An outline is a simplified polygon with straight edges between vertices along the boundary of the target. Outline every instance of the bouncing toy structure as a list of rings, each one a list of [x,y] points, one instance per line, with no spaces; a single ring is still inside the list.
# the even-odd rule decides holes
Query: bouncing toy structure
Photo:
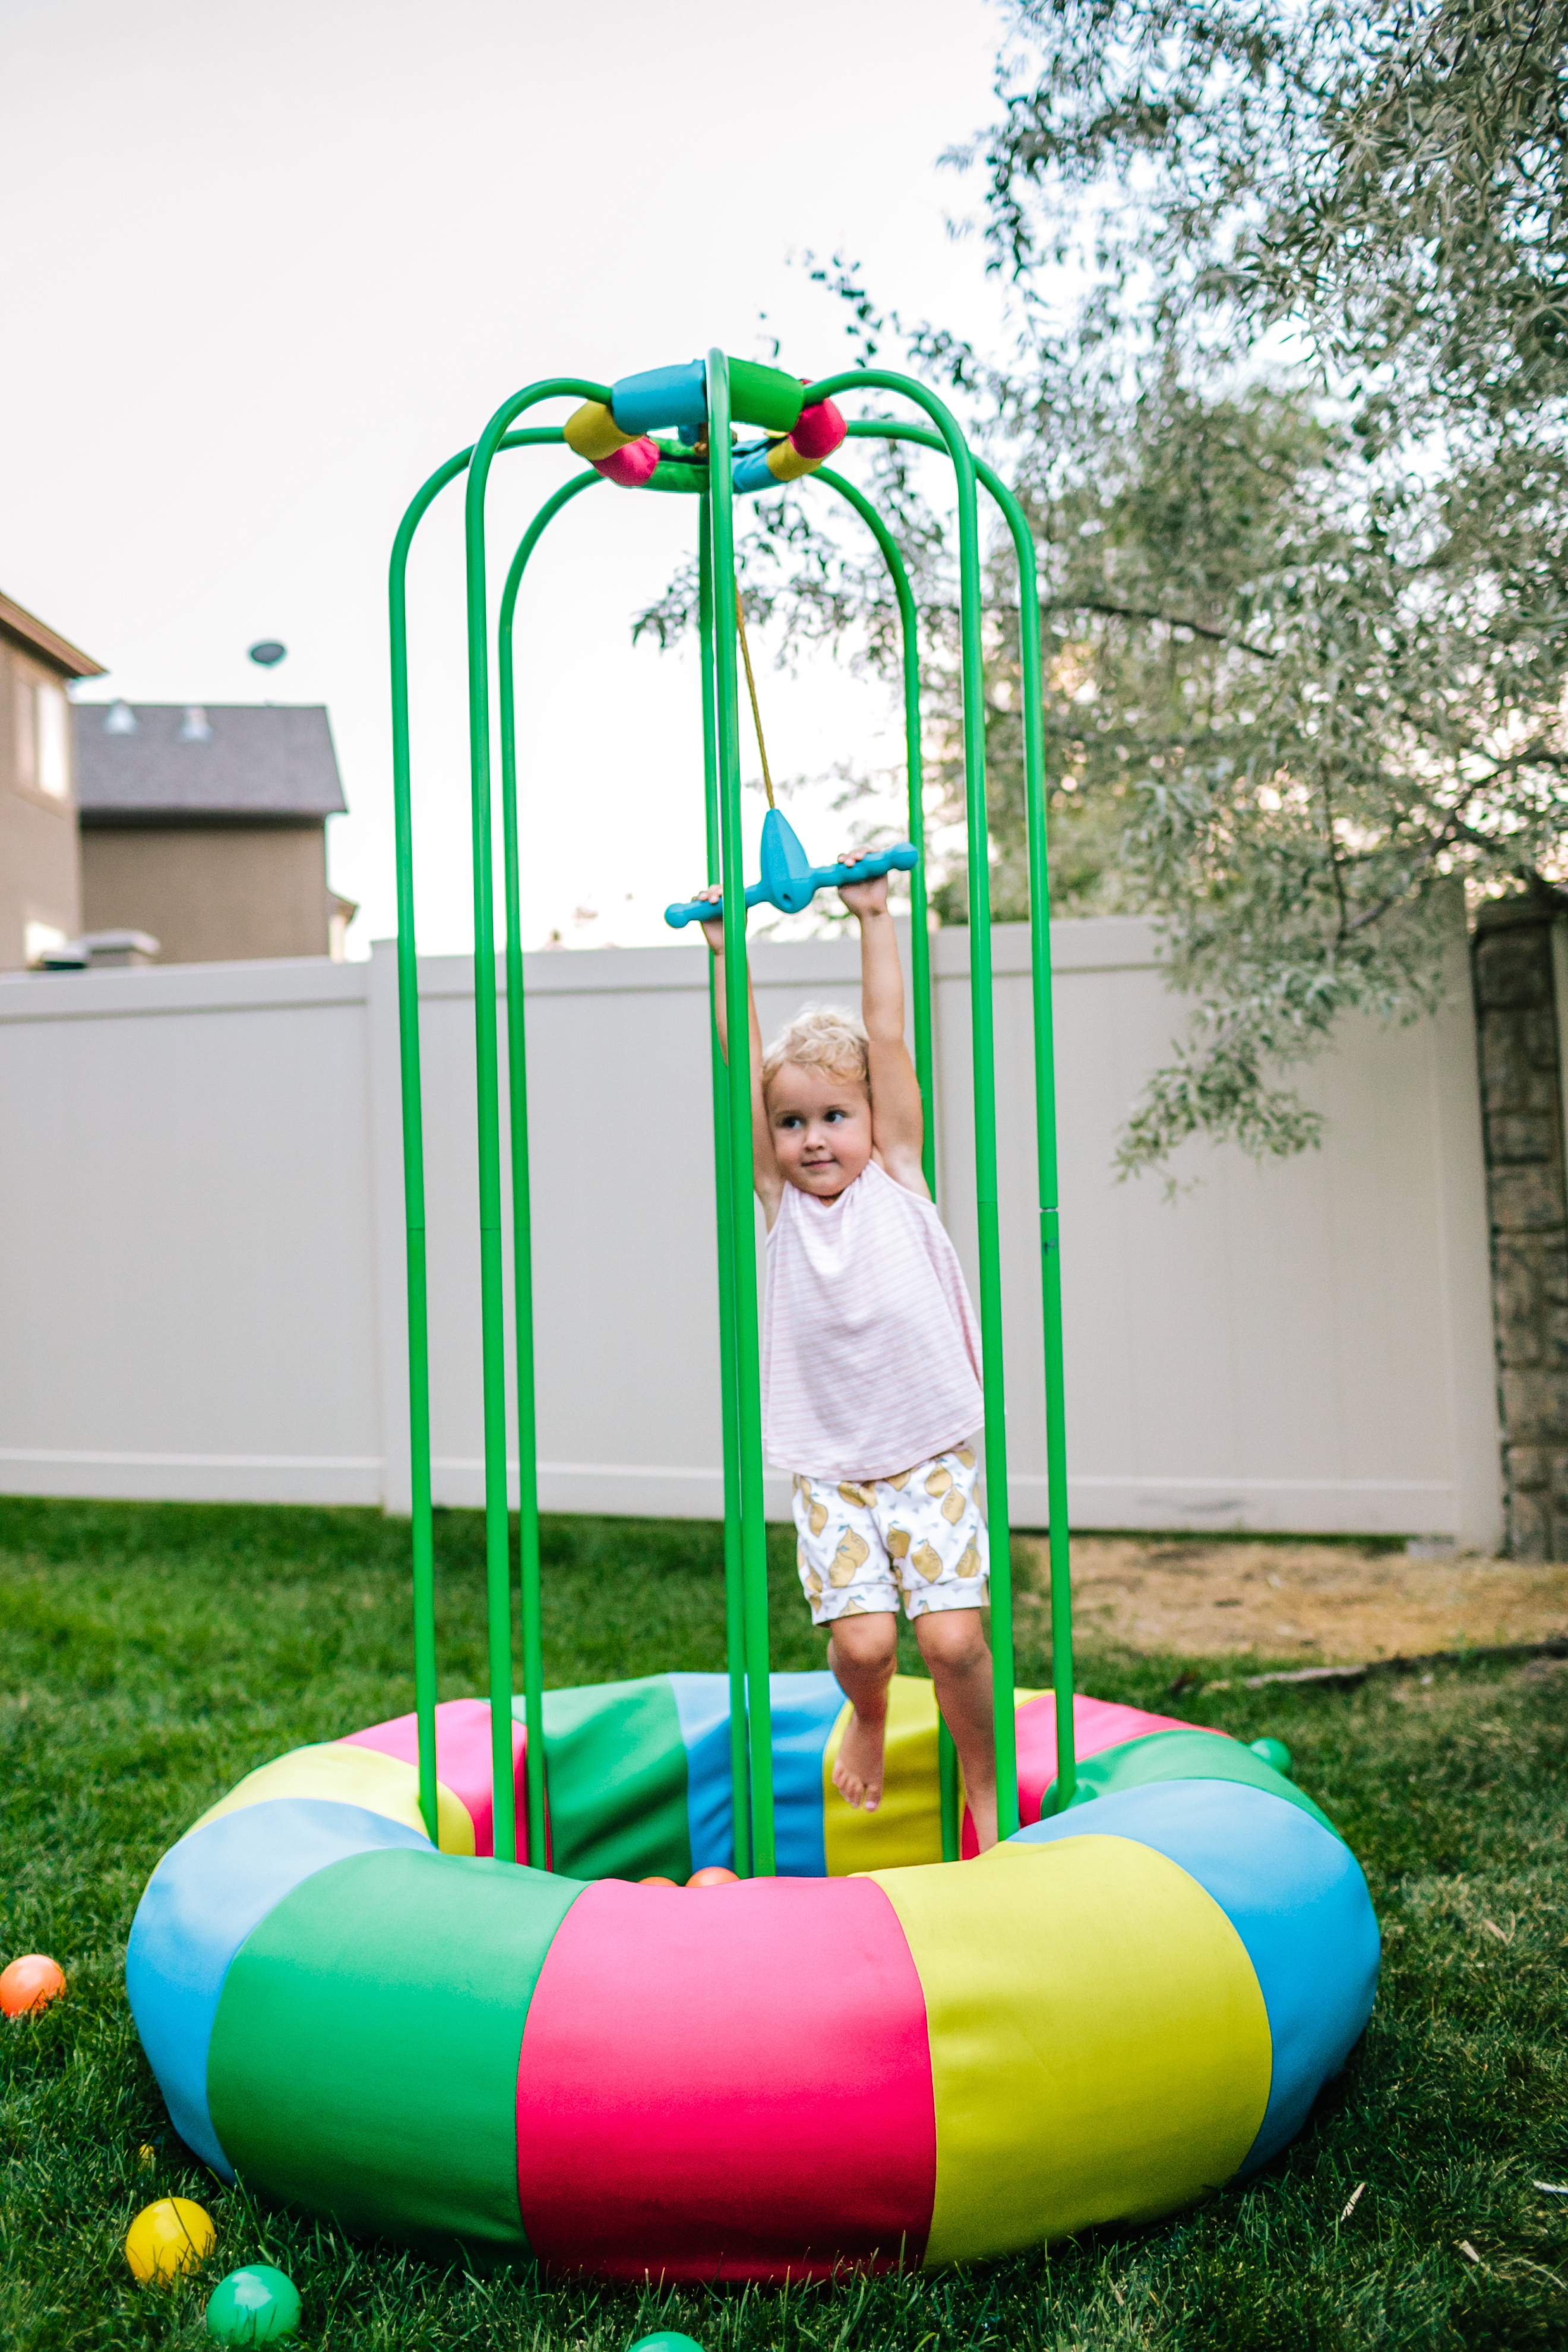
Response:
[[[930,2264],[994,2255],[1101,2223],[1172,2211],[1269,2158],[1345,2059],[1371,2010],[1378,1937],[1363,1878],[1284,1755],[1074,1693],[1037,599],[1028,526],[1005,485],[972,455],[945,405],[912,380],[861,369],[809,386],[727,357],[623,379],[613,387],[556,377],[512,397],[423,485],[396,533],[390,582],[410,1371],[415,1713],[296,1751],[252,1772],[163,1856],[143,1896],[129,1943],[127,1989],[144,2046],[184,2141],[250,2189],[415,2243],[627,2278],[827,2277],[842,2265]],[[981,1858],[931,1684],[891,1685],[884,1802],[868,1815],[831,1787],[849,1712],[830,1674],[770,1674],[757,1317],[745,908],[789,907],[837,876],[812,866],[775,810],[765,824],[761,884],[747,889],[742,859],[735,498],[807,478],[865,521],[888,564],[903,623],[915,1062],[926,1108],[925,1170],[934,1192],[931,979],[922,848],[917,609],[882,517],[826,459],[847,436],[913,441],[951,464],[958,511],[971,974],[972,1094],[1000,1845]],[[544,530],[600,481],[691,498],[697,526],[709,886],[721,892],[730,1061],[710,1022],[724,1500],[726,1668],[568,1691],[543,1689],[513,635],[517,597]],[[447,483],[465,480],[489,1695],[438,1703],[405,581],[416,530]],[[983,720],[978,488],[1000,511],[1019,570],[1048,1498],[1053,1688],[1015,1686]],[[489,477],[503,451],[565,446],[586,462],[542,501],[511,558],[493,612],[486,517]],[[504,1360],[500,1052],[491,870],[491,648],[498,663],[515,1394]],[[508,1407],[521,1469],[521,1694],[512,1693]],[[891,395],[918,420],[852,419],[836,404]],[[550,401],[575,404],[563,426],[519,424]],[[711,901],[671,908],[671,922],[717,917]]]

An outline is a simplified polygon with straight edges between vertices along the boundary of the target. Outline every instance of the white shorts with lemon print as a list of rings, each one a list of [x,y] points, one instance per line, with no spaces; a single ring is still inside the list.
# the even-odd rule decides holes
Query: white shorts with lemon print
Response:
[[[816,1625],[828,1624],[844,1616],[897,1611],[900,1599],[910,1621],[929,1612],[984,1605],[988,1574],[987,1536],[974,1491],[978,1470],[974,1451],[966,1445],[931,1458],[892,1478],[856,1483],[794,1478],[794,1511],[798,1533],[797,1565]]]

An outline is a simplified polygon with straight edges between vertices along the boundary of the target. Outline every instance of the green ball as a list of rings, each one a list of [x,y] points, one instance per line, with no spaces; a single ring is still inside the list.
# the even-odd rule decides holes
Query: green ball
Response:
[[[209,2336],[225,2346],[281,2341],[296,2334],[301,2315],[300,2298],[291,2281],[283,2272],[268,2264],[255,2264],[240,2268],[226,2276],[213,2292],[206,2307],[205,2321]]]
[[[1289,1780],[1293,1775],[1293,1760],[1291,1752],[1286,1745],[1276,1738],[1266,1736],[1249,1742],[1250,1751],[1258,1757],[1282,1776]]]
[[[676,2330],[660,2330],[638,2339],[628,2348],[628,2352],[702,2352],[702,2347],[690,2336]]]

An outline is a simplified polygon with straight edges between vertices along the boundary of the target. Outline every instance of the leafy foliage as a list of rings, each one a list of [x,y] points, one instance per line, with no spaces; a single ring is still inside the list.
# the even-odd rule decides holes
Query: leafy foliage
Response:
[[[1007,366],[988,366],[951,332],[882,314],[851,267],[821,268],[867,361],[894,342],[915,373],[948,388],[1029,512],[1040,562],[1053,895],[1059,908],[1152,911],[1163,924],[1172,981],[1197,1002],[1192,1027],[1134,1110],[1121,1149],[1128,1171],[1157,1163],[1198,1133],[1288,1153],[1317,1133],[1289,1077],[1349,1010],[1408,1020],[1438,1001],[1459,895],[1553,887],[1563,872],[1564,670],[1568,656],[1568,205],[1563,177],[1568,5],[1410,0],[1363,9],[1270,0],[1016,0],[992,129],[953,160],[984,169],[986,257],[1016,293],[1017,346]],[[897,656],[893,608],[877,567],[795,496],[762,518],[747,558],[793,630],[840,642],[858,621],[857,656],[889,669]],[[941,522],[896,455],[879,482],[931,606],[926,646],[935,847],[949,854],[942,916],[963,920],[959,708],[951,555]],[[1001,556],[991,565],[986,709],[996,913],[1026,908],[1015,584]]]
[[[1417,0],[1374,7],[1194,6],[1182,0],[1024,0],[998,85],[1005,110],[984,142],[989,256],[1037,309],[1041,263],[1062,257],[1089,202],[1096,277],[1077,341],[1123,390],[1130,454],[1096,537],[1129,604],[1198,594],[1229,642],[1183,681],[1187,728],[1166,721],[1143,741],[1127,864],[1170,927],[1173,977],[1202,1000],[1192,1038],[1147,1091],[1123,1142],[1127,1165],[1155,1160],[1198,1129],[1278,1151],[1308,1139],[1312,1122],[1268,1071],[1310,1051],[1348,1007],[1408,1018],[1438,994],[1450,877],[1483,893],[1562,871],[1568,389],[1568,209],[1564,200],[1564,8]],[[1097,685],[1113,709],[1125,701],[1125,672],[1109,675],[1102,636]],[[1270,362],[1298,387],[1289,395],[1263,391]]]
[[[1046,254],[1064,254],[1080,217],[1061,205],[1064,194],[1099,192],[1095,256],[1103,279],[1102,315],[1115,320],[1139,272],[1147,272],[1146,308],[1163,333],[1180,332],[1194,300],[1245,351],[1268,328],[1289,323],[1321,372],[1337,372],[1369,437],[1448,422],[1472,445],[1492,427],[1560,401],[1568,383],[1568,221],[1563,177],[1568,92],[1563,72],[1568,10],[1552,0],[1384,0],[1361,10],[1326,0],[1302,9],[1270,0],[1203,7],[1180,0],[1013,0],[1016,43],[998,69],[1003,116],[962,160],[985,161],[990,261],[1028,285]]]

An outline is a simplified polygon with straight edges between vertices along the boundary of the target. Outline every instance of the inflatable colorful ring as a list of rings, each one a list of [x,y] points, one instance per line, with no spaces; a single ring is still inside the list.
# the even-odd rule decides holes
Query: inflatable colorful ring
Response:
[[[619,487],[700,490],[706,481],[706,463],[697,450],[707,431],[706,372],[700,361],[623,377],[612,386],[610,402],[587,402],[570,415],[563,431],[568,446]],[[733,488],[739,496],[775,487],[816,471],[844,440],[848,427],[831,399],[804,408],[801,381],[765,364],[729,360],[731,415],[736,424],[758,425],[769,437],[763,443],[735,448],[731,461]],[[658,428],[679,432],[681,446],[663,445],[652,436]]]
[[[625,2277],[777,2279],[909,2261],[937,2266],[1174,2210],[1283,2147],[1365,2026],[1375,1985],[1379,1937],[1361,1869],[1315,1803],[1250,1750],[1224,1736],[1088,1698],[1076,1702],[1081,1781],[1070,1809],[1040,1821],[1055,1768],[1051,1699],[1019,1694],[1018,1737],[1026,1828],[983,1860],[941,1864],[935,1712],[929,1683],[894,1684],[885,1806],[869,1817],[842,1804],[829,1780],[847,1710],[829,1674],[773,1677],[779,1876],[704,1891],[627,1882],[730,1860],[728,1683],[722,1675],[676,1675],[544,1696],[552,1871],[490,1859],[489,1707],[469,1699],[438,1708],[439,1852],[419,1822],[412,1717],[282,1757],[243,1780],[163,1856],[138,1907],[126,1969],[133,2015],[179,2133],[214,2168],[274,2197],[398,2239]]]

